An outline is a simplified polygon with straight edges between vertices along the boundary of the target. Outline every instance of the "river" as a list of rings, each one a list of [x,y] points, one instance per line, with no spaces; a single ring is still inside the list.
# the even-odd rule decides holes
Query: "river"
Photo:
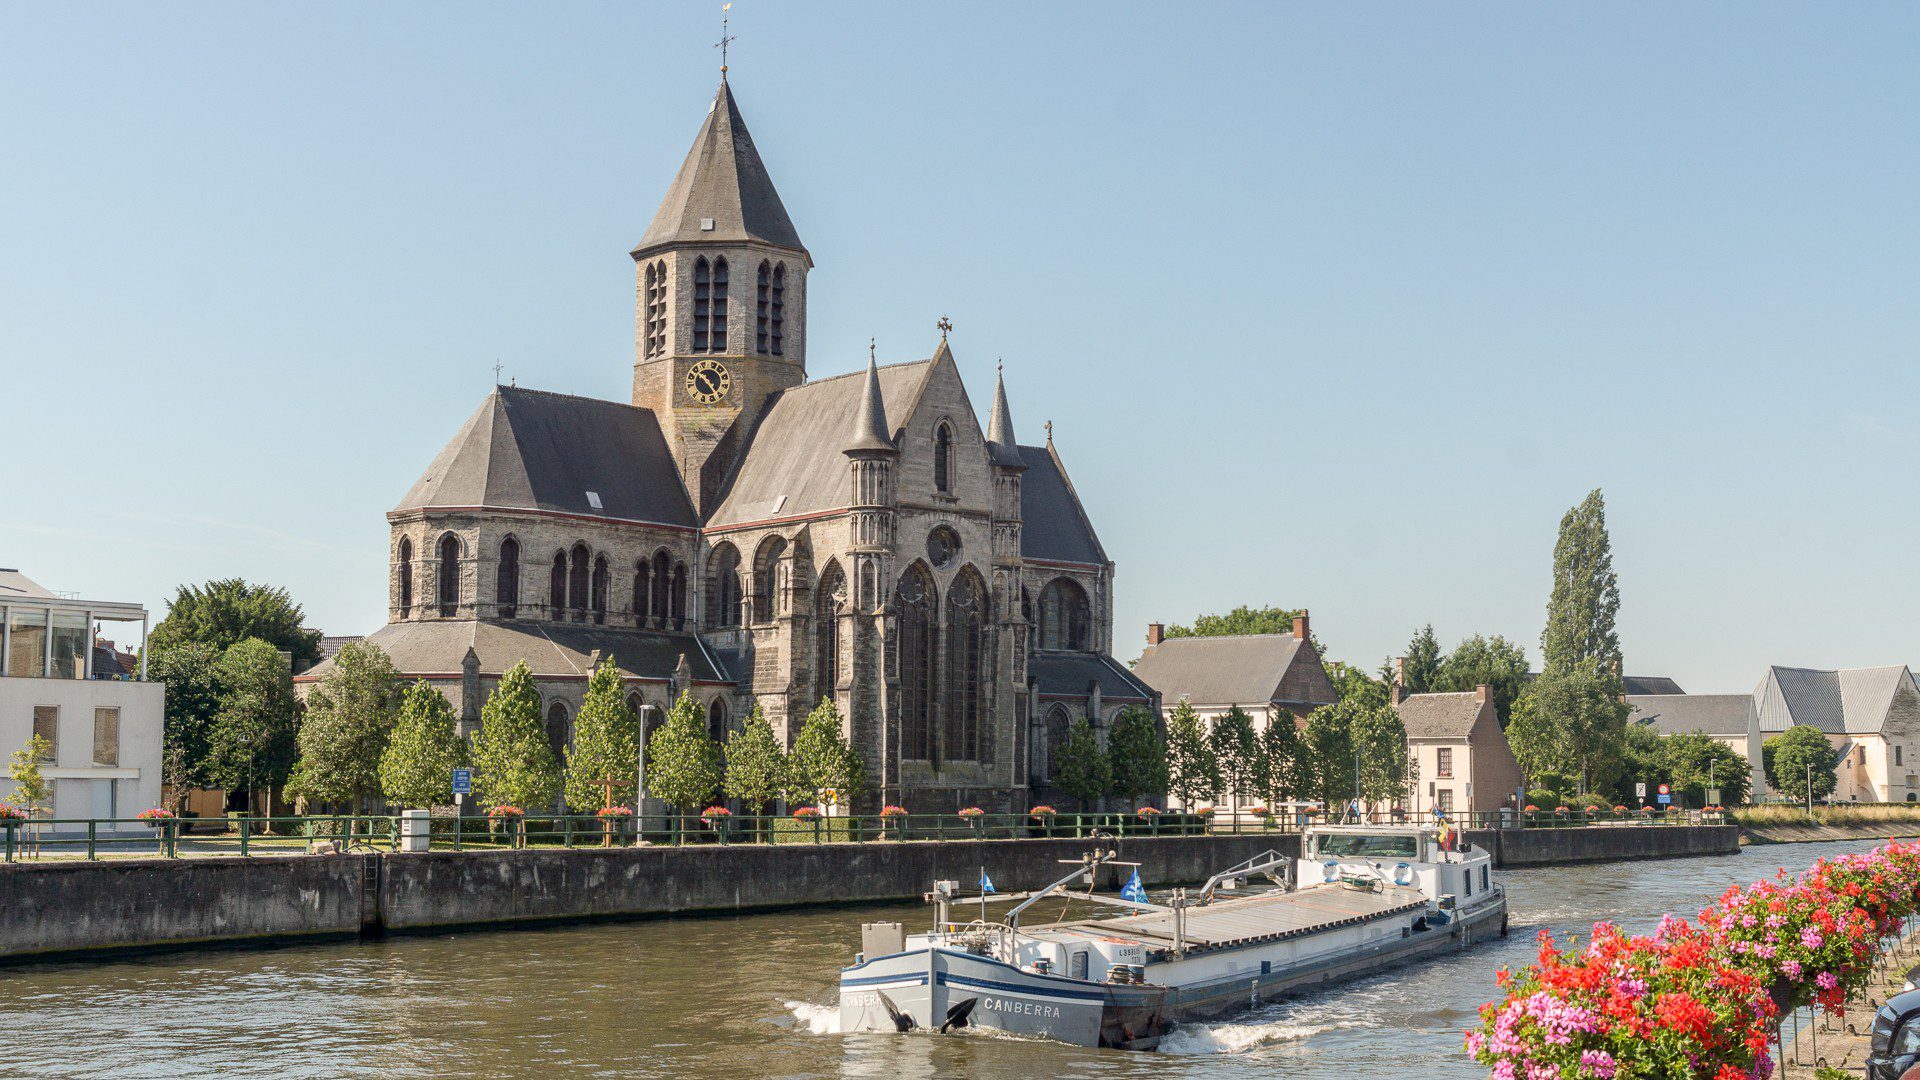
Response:
[[[49,964],[0,970],[0,1076],[185,1077],[847,1077],[886,1080],[935,1075],[1071,1077],[1473,1077],[1481,1075],[1460,1052],[1461,1033],[1493,991],[1493,969],[1528,962],[1538,929],[1584,932],[1596,919],[1644,930],[1669,910],[1689,916],[1726,888],[1828,855],[1874,847],[1864,842],[1759,847],[1732,856],[1504,872],[1512,913],[1512,936],[1428,963],[1173,1034],[1158,1054],[1095,1050],[993,1036],[946,1037],[832,1034],[835,972],[857,946],[859,924],[882,916],[918,924],[930,916],[919,904],[445,935],[257,950],[208,950],[87,964]]]

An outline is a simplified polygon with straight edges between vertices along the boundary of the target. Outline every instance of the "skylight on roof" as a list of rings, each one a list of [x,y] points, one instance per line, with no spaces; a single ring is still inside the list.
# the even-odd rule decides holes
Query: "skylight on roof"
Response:
[[[590,507],[597,510],[603,509],[602,501],[598,493],[593,491],[586,491],[585,495]]]

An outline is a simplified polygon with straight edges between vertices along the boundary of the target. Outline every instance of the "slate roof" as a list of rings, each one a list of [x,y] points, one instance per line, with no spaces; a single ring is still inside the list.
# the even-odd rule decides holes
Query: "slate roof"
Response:
[[[987,436],[990,458],[995,465],[1009,468],[1024,469],[1025,465],[1021,458],[1014,431],[1006,394],[1003,375],[997,373],[995,390]]]
[[[687,656],[695,681],[724,683],[732,680],[693,634],[569,623],[520,621],[431,620],[391,623],[364,639],[385,651],[398,671],[409,677],[423,675],[459,676],[469,646],[477,653],[482,675],[499,675],[523,658],[537,678],[590,675],[589,655],[596,649],[613,658],[623,674],[666,681],[672,676],[681,655]],[[300,676],[303,681],[323,677],[334,665],[331,656]]]
[[[1441,740],[1445,739],[1466,740],[1479,717],[1482,703],[1476,691],[1414,694],[1401,701],[1396,707],[1409,739]]]
[[[682,243],[733,243],[757,241],[805,253],[804,247],[756,149],[724,76],[715,98],[689,152],[641,241],[632,250],[636,258],[660,247]],[[713,221],[712,229],[702,229],[703,218]]]
[[[1693,732],[1722,736],[1745,736],[1754,731],[1758,721],[1754,697],[1750,694],[1677,694],[1629,695],[1627,701],[1634,711],[1629,715],[1633,721],[1649,725],[1660,734],[1667,735]]]
[[[1828,734],[1853,735],[1878,733],[1883,729],[1897,693],[1913,686],[1913,674],[1903,665],[1834,670],[1801,668],[1773,665],[1752,694],[1763,732],[1771,734],[1795,725],[1811,725]]]
[[[1282,682],[1304,642],[1288,634],[1172,638],[1147,648],[1133,668],[1133,675],[1160,692],[1167,705],[1186,699],[1195,705],[1261,704],[1277,700]]]
[[[1102,565],[1108,561],[1057,454],[1051,447],[1019,446],[1019,460],[1027,467],[1021,482],[1022,558]]]
[[[1028,669],[1029,677],[1043,696],[1086,697],[1092,685],[1099,685],[1103,702],[1150,702],[1154,689],[1109,656],[1092,654],[1035,652],[1029,656]]]
[[[0,569],[0,600],[29,598],[51,600],[59,599],[55,594],[27,578],[17,569]]]
[[[1686,693],[1676,681],[1668,677],[1626,675],[1621,679],[1625,693],[1630,696],[1643,695],[1680,695]]]
[[[714,527],[842,509],[849,501],[848,463],[843,451],[860,415],[867,374],[866,370],[809,382],[776,395],[751,437],[750,449],[720,498],[708,523]],[[887,437],[897,440],[899,423],[909,415],[933,360],[920,360],[875,368],[883,414],[893,426]]]
[[[689,527],[697,521],[658,423],[651,411],[618,403],[516,387],[497,387],[440,453],[395,508],[399,511],[428,507],[471,507],[532,509]]]
[[[348,644],[357,641],[363,640],[364,635],[323,635],[318,643],[322,661],[334,657]]]

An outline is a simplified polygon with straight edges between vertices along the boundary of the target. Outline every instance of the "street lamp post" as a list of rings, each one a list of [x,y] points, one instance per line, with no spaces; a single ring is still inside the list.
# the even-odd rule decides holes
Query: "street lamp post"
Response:
[[[1807,811],[1811,821],[1813,816],[1813,797],[1811,787],[1811,762],[1808,762],[1806,770]]]

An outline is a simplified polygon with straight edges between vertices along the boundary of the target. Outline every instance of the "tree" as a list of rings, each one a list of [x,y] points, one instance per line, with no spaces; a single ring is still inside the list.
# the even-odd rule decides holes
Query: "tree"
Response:
[[[348,643],[335,657],[333,666],[308,695],[305,715],[298,733],[299,758],[290,790],[324,803],[351,804],[356,813],[367,812],[366,801],[380,792],[379,768],[395,723],[401,691],[397,673],[386,653],[365,640]]]
[[[1489,638],[1476,634],[1459,643],[1442,661],[1431,685],[1433,692],[1468,692],[1483,684],[1489,686],[1497,716],[1503,728],[1510,723],[1512,706],[1527,685],[1529,665],[1523,648],[1498,635]]]
[[[698,813],[713,796],[723,780],[720,748],[708,734],[703,711],[690,692],[683,692],[670,711],[664,725],[648,739],[647,786],[648,794],[662,799],[683,813]]]
[[[1563,515],[1553,557],[1553,584],[1541,641],[1545,675],[1562,674],[1579,669],[1618,682],[1622,666],[1621,648],[1615,626],[1619,603],[1617,580],[1612,563],[1602,492],[1596,488],[1578,505]]]
[[[1553,770],[1576,777],[1581,794],[1608,789],[1619,772],[1629,706],[1620,698],[1618,678],[1601,675],[1585,665],[1548,671],[1530,689],[1542,727],[1553,732],[1548,760]]]
[[[1679,733],[1661,738],[1662,754],[1675,800],[1686,805],[1705,806],[1709,789],[1718,787],[1720,804],[1733,805],[1745,802],[1750,781],[1750,768],[1745,759],[1730,747],[1704,734],[1696,733]]]
[[[1391,700],[1390,686],[1387,682],[1369,675],[1359,667],[1336,662],[1328,666],[1328,673],[1341,701],[1372,707],[1389,705]]]
[[[865,788],[865,761],[846,739],[842,718],[831,699],[823,697],[819,705],[805,718],[789,759],[790,798],[820,804],[828,791],[833,791],[837,803],[848,806]]]
[[[1666,743],[1651,726],[1632,722],[1626,726],[1621,743],[1620,768],[1611,792],[1616,804],[1636,807],[1653,802],[1651,794],[1642,797],[1636,785],[1646,784],[1648,793],[1657,791],[1658,783],[1671,783]],[[1549,772],[1535,778],[1536,784],[1546,786],[1549,780],[1559,779]],[[1573,784],[1563,782],[1560,786],[1571,788]]]
[[[1350,721],[1350,737],[1359,765],[1359,797],[1373,803],[1389,803],[1405,794],[1408,755],[1406,731],[1397,711],[1390,706],[1377,705],[1354,711]]]
[[[148,678],[165,684],[161,765],[162,778],[179,807],[184,807],[187,789],[212,785],[208,762],[210,730],[221,699],[217,672],[221,650],[203,642],[185,641],[148,649]]]
[[[1806,800],[1820,799],[1832,794],[1837,784],[1838,755],[1823,733],[1812,725],[1795,725],[1764,741],[1767,781],[1773,789]]]
[[[148,640],[149,649],[185,642],[199,642],[223,651],[249,639],[258,639],[291,654],[293,661],[312,663],[320,661],[319,632],[300,627],[305,615],[300,605],[294,603],[284,589],[249,583],[239,578],[213,580],[203,586],[179,585],[166,616],[154,628]]]
[[[742,728],[734,731],[726,744],[723,786],[725,794],[757,813],[764,814],[770,804],[784,794],[788,785],[788,757],[757,703],[750,712]]]
[[[1321,707],[1311,714],[1302,733],[1303,757],[1307,766],[1307,793],[1321,800],[1329,812],[1336,811],[1356,795],[1354,784],[1354,752],[1351,734],[1352,715],[1365,706],[1350,700]]]
[[[473,739],[471,753],[475,769],[475,784],[480,798],[487,806],[516,806],[522,809],[544,810],[552,806],[562,789],[560,766],[540,718],[540,701],[529,667],[523,659],[504,673],[483,707],[481,729]]]
[[[1166,747],[1160,736],[1155,718],[1151,710],[1138,706],[1129,706],[1121,711],[1108,734],[1108,755],[1112,781],[1111,790],[1125,798],[1130,808],[1137,808],[1146,799],[1162,796],[1168,791],[1170,775]]]
[[[1214,719],[1208,739],[1210,750],[1217,765],[1218,785],[1215,791],[1216,798],[1237,797],[1253,793],[1252,779],[1257,746],[1251,718],[1236,705],[1225,714]]]
[[[403,692],[396,723],[378,768],[381,785],[386,797],[407,807],[424,809],[447,803],[451,797],[451,772],[469,761],[469,747],[458,734],[453,709],[444,695],[421,679]]]
[[[1112,774],[1107,755],[1103,753],[1089,722],[1083,718],[1074,720],[1070,726],[1059,756],[1059,766],[1054,781],[1055,786],[1075,798],[1082,810],[1097,810],[1097,802],[1111,788]]]
[[[1269,718],[1266,728],[1260,733],[1253,783],[1254,789],[1261,801],[1270,808],[1281,802],[1291,801],[1305,792],[1307,785],[1301,774],[1307,763],[1301,747],[1299,731],[1291,714],[1281,712]]]
[[[245,791],[254,809],[261,809],[256,797],[260,788],[270,789],[287,781],[296,757],[299,704],[293,694],[290,668],[280,651],[267,641],[250,638],[225,649],[215,669],[220,689],[220,702],[208,734],[207,776],[216,784],[230,791]]]
[[[1401,668],[1401,684],[1408,694],[1433,692],[1442,664],[1442,655],[1431,624],[1427,624],[1415,634],[1408,644]]]
[[[639,718],[625,699],[621,676],[613,658],[609,656],[592,671],[575,726],[575,736],[565,760],[565,802],[575,812],[592,813],[602,808],[610,797],[615,804],[631,803],[637,791],[639,758]],[[610,777],[615,783],[610,790],[602,783]]]
[[[1169,791],[1180,802],[1183,809],[1190,812],[1197,808],[1202,801],[1209,800],[1220,785],[1220,774],[1204,729],[1195,711],[1189,702],[1183,700],[1177,705],[1168,721],[1167,746],[1170,777]]]
[[[1305,609],[1288,609],[1276,607],[1253,608],[1242,605],[1224,615],[1210,614],[1197,616],[1192,626],[1174,625],[1166,628],[1166,637],[1170,638],[1292,633],[1295,618],[1305,614]]]
[[[18,800],[18,807],[29,814],[50,804],[52,799],[52,785],[42,776],[39,763],[53,757],[54,747],[42,736],[33,733],[22,749],[12,752],[8,774],[15,787],[12,798]]]

